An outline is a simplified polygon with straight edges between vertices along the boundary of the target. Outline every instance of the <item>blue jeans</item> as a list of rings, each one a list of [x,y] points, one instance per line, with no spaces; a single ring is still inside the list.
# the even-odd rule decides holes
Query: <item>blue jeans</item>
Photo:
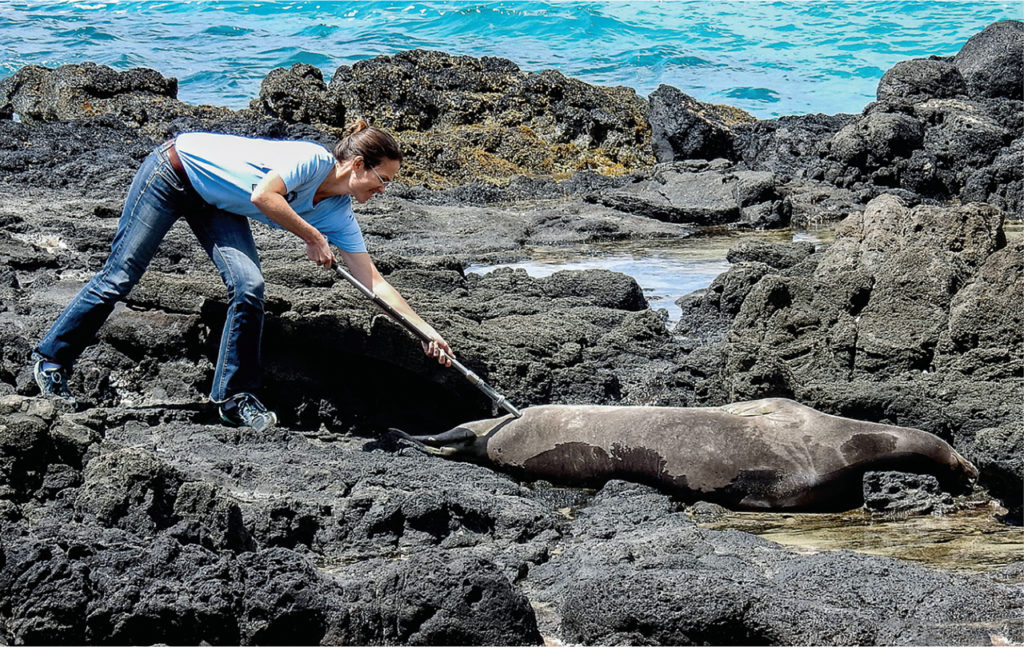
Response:
[[[203,201],[196,192],[179,178],[168,161],[165,144],[152,152],[144,161],[132,182],[111,248],[111,252],[103,267],[78,294],[61,314],[35,350],[38,355],[70,368],[88,345],[94,342],[97,333],[119,300],[124,299],[141,277],[171,226],[183,214],[202,246],[218,269],[228,290],[229,304],[210,395],[212,401],[221,402],[238,393],[256,391],[260,381],[260,346],[264,315],[264,282],[248,219],[216,208]]]

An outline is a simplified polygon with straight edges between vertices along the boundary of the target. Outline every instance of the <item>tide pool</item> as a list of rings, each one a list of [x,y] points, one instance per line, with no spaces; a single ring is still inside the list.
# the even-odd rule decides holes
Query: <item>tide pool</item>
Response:
[[[653,310],[664,309],[667,313],[666,325],[671,330],[681,317],[681,310],[675,303],[682,296],[707,287],[731,265],[725,258],[730,247],[742,241],[758,241],[777,242],[806,241],[821,245],[831,243],[832,231],[829,227],[813,231],[730,232],[679,239],[654,239],[595,244],[571,248],[533,248],[525,250],[529,258],[515,262],[473,265],[464,269],[468,273],[485,274],[500,268],[523,270],[533,278],[543,278],[563,270],[579,270],[602,269],[619,272],[634,277]]]

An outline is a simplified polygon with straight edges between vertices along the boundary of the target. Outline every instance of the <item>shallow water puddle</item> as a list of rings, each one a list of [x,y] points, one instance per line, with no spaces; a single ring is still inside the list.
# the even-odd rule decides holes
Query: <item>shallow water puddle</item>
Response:
[[[795,241],[828,242],[831,238],[831,232],[781,230],[770,232],[725,232],[679,239],[655,239],[598,243],[566,248],[529,248],[525,251],[529,258],[518,262],[471,266],[465,272],[485,274],[499,268],[523,269],[532,277],[543,278],[562,270],[604,269],[623,273],[633,277],[641,287],[652,309],[665,308],[668,312],[668,328],[672,328],[681,316],[681,309],[674,303],[682,296],[709,286],[715,278],[730,267],[725,255],[732,246],[742,241],[787,242]]]
[[[728,512],[714,521],[697,523],[700,527],[717,530],[736,529],[754,534],[805,554],[841,549],[917,562],[945,571],[962,572],[982,572],[1024,561],[1024,529],[1003,524],[994,518],[992,508],[982,507],[943,516],[924,515],[895,520],[880,520],[861,510],[833,514],[825,513],[794,513]]]

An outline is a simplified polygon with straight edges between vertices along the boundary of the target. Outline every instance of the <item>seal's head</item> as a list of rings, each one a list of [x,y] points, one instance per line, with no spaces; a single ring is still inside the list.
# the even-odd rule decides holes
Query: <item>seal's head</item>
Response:
[[[499,419],[483,420],[466,423],[439,434],[433,435],[413,436],[396,429],[390,431],[399,438],[401,443],[429,454],[447,457],[471,459],[483,459],[487,457],[487,439],[507,424],[516,419],[510,415]]]
[[[460,426],[440,434],[435,435],[413,436],[395,428],[391,430],[399,439],[402,444],[429,454],[446,457],[479,457],[484,454],[476,448],[479,438],[472,430]]]

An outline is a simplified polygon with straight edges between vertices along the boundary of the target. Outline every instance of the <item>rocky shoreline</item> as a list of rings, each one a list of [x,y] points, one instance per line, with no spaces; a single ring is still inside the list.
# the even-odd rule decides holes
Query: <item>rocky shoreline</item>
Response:
[[[885,73],[876,100],[859,115],[812,115],[759,121],[731,107],[707,105],[665,85],[645,100],[627,88],[599,88],[553,72],[525,73],[509,61],[413,51],[339,67],[329,84],[309,65],[272,71],[248,110],[189,105],[176,100],[176,81],[151,70],[114,71],[97,65],[24,68],[0,83],[0,536],[0,639],[1,643],[502,644],[985,644],[1024,640],[1024,571],[1019,564],[977,575],[949,574],[899,560],[840,551],[801,555],[747,533],[699,528],[694,507],[641,485],[612,481],[596,492],[522,482],[483,467],[422,456],[388,444],[388,426],[429,433],[490,414],[486,402],[456,374],[432,367],[410,338],[332,275],[300,262],[301,250],[285,233],[254,226],[267,283],[265,401],[282,415],[282,426],[263,435],[223,428],[204,399],[226,306],[218,274],[182,224],[174,228],[142,282],[83,357],[71,384],[89,406],[78,412],[37,398],[28,362],[31,346],[104,259],[131,176],[154,145],[179,132],[201,129],[333,143],[346,119],[364,113],[396,133],[408,155],[398,186],[357,212],[380,271],[448,338],[465,363],[521,406],[560,402],[701,406],[769,396],[791,397],[828,413],[925,429],[946,439],[980,468],[980,485],[1006,508],[1005,521],[1020,525],[1024,446],[1024,240],[1007,240],[1003,224],[1024,215],[1023,23],[1004,20],[975,35],[955,57],[907,60]],[[540,280],[512,270],[467,275],[471,263],[524,257],[530,247],[700,236],[707,226],[746,229],[837,223],[835,244],[741,244],[730,251],[731,268],[708,288],[682,298],[683,320],[670,332],[631,277],[605,271],[560,272]]]

